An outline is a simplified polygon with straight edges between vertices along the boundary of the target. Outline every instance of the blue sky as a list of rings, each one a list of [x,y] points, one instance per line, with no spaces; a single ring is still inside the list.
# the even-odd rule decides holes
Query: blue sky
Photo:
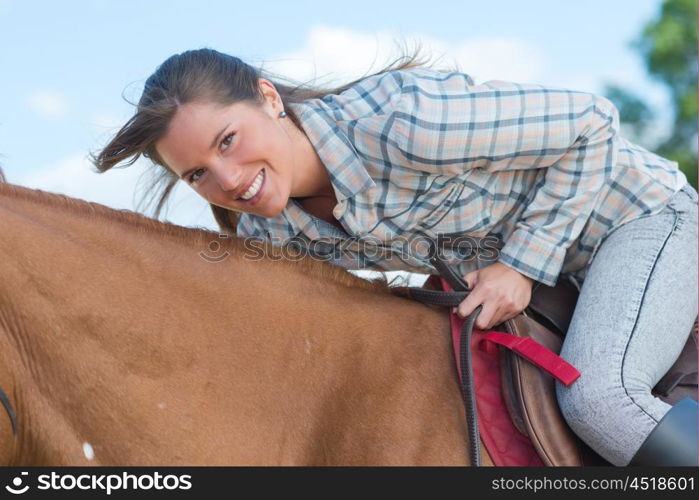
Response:
[[[496,78],[553,85],[601,93],[604,82],[618,82],[644,96],[658,110],[668,102],[664,89],[648,79],[639,56],[629,45],[645,23],[658,14],[661,0],[587,0],[583,3],[560,0],[422,1],[292,1],[240,2],[236,1],[92,0],[0,0],[0,162],[10,182],[59,192],[121,208],[134,209],[136,184],[146,165],[100,175],[92,173],[84,156],[100,147],[130,115],[132,108],[122,99],[122,93],[135,101],[145,80],[168,55],[192,48],[211,47],[292,77],[305,78],[313,74],[334,75],[339,79],[362,75],[378,57],[374,69],[389,59],[393,38],[417,40],[449,62],[456,62],[462,71],[472,74],[478,82]],[[184,225],[214,226],[204,203],[182,185],[166,219]]]

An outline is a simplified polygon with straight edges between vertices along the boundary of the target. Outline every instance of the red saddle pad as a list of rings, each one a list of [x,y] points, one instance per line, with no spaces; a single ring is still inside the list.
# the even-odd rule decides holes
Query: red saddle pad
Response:
[[[481,439],[495,465],[500,466],[545,466],[540,458],[529,438],[518,431],[513,424],[501,393],[501,385],[499,351],[495,349],[484,349],[481,341],[488,332],[474,328],[471,343],[473,373],[480,432]],[[461,374],[460,359],[460,334],[464,320],[454,313],[450,313],[451,331],[457,369]],[[448,291],[452,290],[448,283],[438,276],[430,276],[430,283],[434,288]]]

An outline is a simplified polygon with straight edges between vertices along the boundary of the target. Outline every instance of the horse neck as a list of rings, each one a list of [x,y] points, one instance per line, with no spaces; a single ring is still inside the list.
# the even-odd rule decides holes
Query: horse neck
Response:
[[[78,421],[84,403],[94,404],[101,418],[108,410],[127,415],[139,401],[105,400],[119,390],[120,378],[149,379],[165,378],[184,364],[210,364],[211,359],[201,361],[206,349],[220,354],[233,347],[224,343],[215,347],[215,336],[227,334],[220,329],[225,323],[231,330],[240,319],[233,316],[237,301],[247,304],[260,299],[251,288],[240,285],[254,280],[248,265],[234,267],[233,261],[217,265],[200,258],[197,246],[180,238],[173,238],[139,224],[125,223],[92,211],[84,204],[52,203],[40,195],[19,191],[23,196],[11,196],[0,192],[0,234],[6,235],[0,242],[0,367],[0,386],[8,391],[20,417],[23,435],[13,443],[33,443],[45,432],[65,441],[56,446],[82,449],[78,436],[90,432],[90,422]],[[49,457],[24,457],[20,460],[60,463],[64,458],[55,454]],[[27,451],[14,448],[15,456]],[[227,274],[222,267],[236,273]]]
[[[21,423],[11,463],[87,463],[82,454],[84,442],[93,444],[102,463],[153,463],[171,456],[166,432],[199,433],[200,444],[210,438],[205,430],[235,421],[245,430],[250,414],[273,403],[289,426],[306,410],[326,403],[318,396],[328,391],[328,384],[344,384],[347,379],[370,385],[380,354],[397,348],[399,358],[425,364],[444,356],[445,342],[436,347],[412,333],[417,329],[444,330],[446,322],[436,313],[386,293],[330,282],[304,272],[304,266],[269,260],[249,261],[236,254],[218,264],[201,258],[199,253],[206,250],[205,239],[185,240],[81,210],[39,202],[33,198],[5,197],[0,190],[0,234],[13,236],[0,241],[0,354],[0,365],[8,368],[0,387],[9,388]],[[195,444],[186,454],[189,463],[205,462],[211,451]],[[124,442],[103,443],[105,425]],[[244,443],[252,437],[221,428],[230,432],[231,443]],[[150,446],[127,440],[139,428]],[[224,461],[250,462],[241,450]],[[448,367],[435,369],[448,381]],[[177,418],[162,410],[177,406]],[[300,443],[293,453],[309,453]],[[241,401],[251,406],[242,413]],[[411,344],[416,353],[403,352]],[[261,448],[257,441],[246,448]],[[293,460],[314,460],[304,456]]]

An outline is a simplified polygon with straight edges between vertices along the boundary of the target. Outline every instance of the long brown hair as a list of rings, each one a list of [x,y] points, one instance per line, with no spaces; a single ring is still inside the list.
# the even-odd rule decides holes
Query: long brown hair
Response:
[[[212,102],[226,106],[243,101],[261,104],[263,99],[258,84],[258,78],[267,78],[275,85],[288,116],[299,129],[303,130],[298,118],[289,104],[340,93],[367,77],[387,72],[432,65],[422,55],[420,45],[410,54],[405,45],[399,48],[401,55],[381,70],[335,88],[321,88],[289,79],[254,67],[235,57],[208,48],[187,51],[170,57],[159,66],[146,82],[135,113],[100,152],[91,155],[91,159],[99,173],[103,173],[121,163],[125,166],[132,165],[141,155],[149,159],[157,166],[161,167],[145,193],[143,199],[150,195],[157,200],[153,216],[158,217],[179,179],[168,167],[156,151],[155,143],[164,136],[179,106],[196,101]],[[222,232],[235,235],[239,215],[234,211],[210,204],[213,215]]]

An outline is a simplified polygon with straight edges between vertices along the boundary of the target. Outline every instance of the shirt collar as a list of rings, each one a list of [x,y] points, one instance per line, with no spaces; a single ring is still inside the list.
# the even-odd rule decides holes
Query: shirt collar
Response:
[[[276,245],[282,245],[287,243],[292,239],[301,234],[312,240],[318,240],[322,238],[341,239],[346,237],[339,230],[307,213],[295,199],[291,198],[279,216],[272,218],[268,218],[247,213],[241,213],[239,227],[254,227],[253,232],[257,234],[264,234]]]
[[[376,185],[369,175],[352,143],[339,125],[339,122],[330,115],[332,111],[327,109],[323,102],[317,98],[291,105],[298,117],[303,129],[327,170],[338,202],[341,203],[361,192]]]

